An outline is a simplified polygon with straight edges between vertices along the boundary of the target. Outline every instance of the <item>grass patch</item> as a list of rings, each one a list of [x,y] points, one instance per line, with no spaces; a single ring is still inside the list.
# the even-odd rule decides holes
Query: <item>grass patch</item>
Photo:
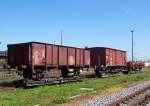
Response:
[[[123,84],[127,83],[131,83],[137,81],[148,79],[150,80],[150,70],[146,70],[148,71],[144,71],[134,74],[124,75],[122,76],[112,77],[100,79],[98,78],[94,80],[88,80],[83,82],[69,83],[60,85],[56,85],[40,87],[35,88],[31,89],[22,89],[20,88],[18,89],[14,92],[9,92],[1,90],[0,95],[0,106],[32,106],[34,105],[45,106],[57,104],[60,104],[68,102],[70,100],[69,98],[73,96],[85,94],[89,94],[98,93],[110,88],[114,88],[119,87]],[[81,90],[81,88],[93,88],[93,90]]]
[[[52,100],[52,103],[56,104],[60,104],[65,103],[70,100],[68,99],[70,98],[68,98],[64,96],[60,97],[57,97]]]

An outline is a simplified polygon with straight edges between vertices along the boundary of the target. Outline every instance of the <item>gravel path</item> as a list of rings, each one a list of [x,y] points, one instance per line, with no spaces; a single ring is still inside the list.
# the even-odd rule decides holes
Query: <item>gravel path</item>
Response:
[[[83,106],[105,106],[110,104],[115,101],[120,100],[120,99],[125,97],[136,92],[148,87],[150,87],[150,81],[146,81],[142,83],[132,87],[123,89],[122,91],[114,93],[110,95],[104,96],[106,97],[100,98],[99,99],[92,101],[88,101],[90,102],[80,105]]]

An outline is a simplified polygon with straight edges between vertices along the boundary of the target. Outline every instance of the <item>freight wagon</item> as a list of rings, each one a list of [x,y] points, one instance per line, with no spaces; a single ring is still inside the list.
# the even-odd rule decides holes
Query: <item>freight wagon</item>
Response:
[[[127,64],[127,69],[130,71],[140,71],[144,66],[144,62],[140,61],[136,61],[132,62],[133,61],[128,61]]]
[[[100,76],[104,73],[106,74],[110,73],[114,73],[121,72],[127,73],[126,66],[126,51],[119,50],[110,48],[102,47],[94,47],[92,48],[87,48],[87,50],[90,50],[90,56],[91,62],[91,66],[95,68],[94,69],[96,73],[96,75]]]
[[[33,75],[36,79],[37,80],[42,79],[44,76],[44,71],[50,70],[54,68],[56,68],[59,70],[61,70],[61,76],[64,77],[68,77],[69,69],[73,69],[74,76],[78,76],[81,68],[88,67],[90,66],[90,51],[85,49],[72,47],[57,45],[44,43],[36,42],[26,42],[28,43],[13,44],[9,44],[8,47],[8,64],[10,67],[11,68],[15,68],[19,71],[22,71],[23,73],[23,77],[25,78],[32,79],[33,77]]]

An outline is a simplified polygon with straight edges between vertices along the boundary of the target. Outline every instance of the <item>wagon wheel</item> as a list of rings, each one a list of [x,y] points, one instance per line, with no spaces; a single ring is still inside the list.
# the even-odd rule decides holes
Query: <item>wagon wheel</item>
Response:
[[[75,69],[74,72],[74,76],[79,76],[80,74],[80,69]]]
[[[95,75],[99,78],[103,77],[102,76],[102,72],[103,73],[101,70],[103,69],[100,69],[100,67],[97,68],[93,71],[95,71]]]
[[[36,72],[36,79],[39,80],[43,78],[44,76],[42,72]]]

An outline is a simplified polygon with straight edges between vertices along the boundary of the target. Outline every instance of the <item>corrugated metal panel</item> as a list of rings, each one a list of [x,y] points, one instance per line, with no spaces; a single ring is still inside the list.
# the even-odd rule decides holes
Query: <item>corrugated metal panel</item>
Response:
[[[80,65],[83,66],[84,66],[84,50],[82,49],[80,49],[80,56],[81,54],[80,58],[81,57],[80,61]]]
[[[16,65],[15,56],[16,58],[15,53],[15,47],[13,46],[8,46],[8,64],[10,65],[14,65],[12,64]]]
[[[22,45],[8,46],[8,64],[13,65],[23,65],[27,64],[28,66],[29,60],[29,45],[28,44],[24,44]]]
[[[113,66],[116,66],[116,50],[113,50]]]
[[[53,53],[52,57],[53,57],[52,61],[53,65],[58,65],[59,62],[58,57],[59,53],[58,55],[58,46],[54,45],[53,46]]]
[[[115,50],[111,49],[108,49],[107,47],[106,52],[106,65],[112,66],[116,64],[113,63],[114,58],[113,55],[113,51]]]
[[[75,55],[76,51],[75,53],[75,48],[68,48],[68,65],[74,65],[75,67]]]
[[[54,65],[53,64],[53,57],[52,59],[53,55],[53,45],[47,45],[46,47],[47,51],[46,49],[47,54],[46,52],[47,57],[46,55],[46,61],[48,62],[46,62],[48,66]]]
[[[84,50],[84,64],[85,66],[89,66],[90,64],[90,51],[88,50]]]
[[[67,52],[67,48],[65,47],[59,46],[59,65],[62,66],[67,65],[68,64],[67,55],[68,55]]]
[[[32,43],[32,59],[33,65],[45,65],[46,60],[45,56],[46,58],[45,53],[45,45],[44,44]]]
[[[125,66],[126,64],[126,52],[122,51],[116,50],[116,65],[121,66]]]
[[[80,49],[76,49],[76,66],[80,66],[81,60],[81,50]]]
[[[116,65],[119,66],[120,66],[121,63],[120,62],[121,57],[120,53],[121,52],[116,50]]]
[[[106,64],[106,53],[105,49],[101,48],[91,48],[87,49],[90,50],[90,57],[91,65],[94,66],[98,66],[102,65],[105,66]],[[108,53],[107,52],[107,54],[108,54]]]

